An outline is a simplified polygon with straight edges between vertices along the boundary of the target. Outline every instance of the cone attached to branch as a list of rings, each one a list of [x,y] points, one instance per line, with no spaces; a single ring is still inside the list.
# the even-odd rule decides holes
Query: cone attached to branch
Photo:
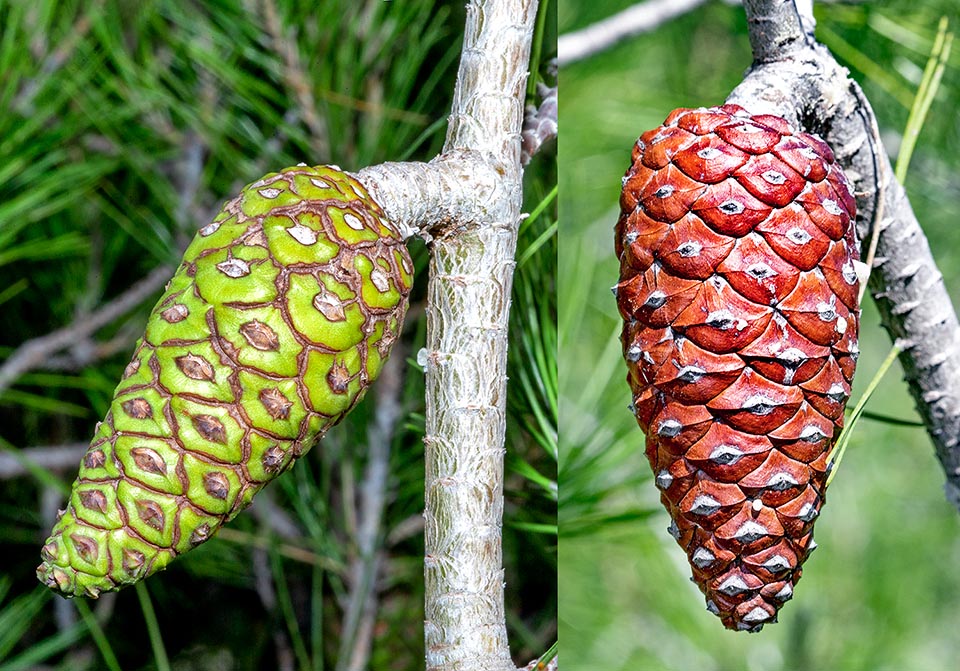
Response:
[[[166,566],[175,557],[208,539],[249,503],[257,491],[287,468],[354,407],[378,373],[401,329],[414,269],[401,236],[359,182],[336,167],[299,167],[271,174],[248,186],[198,233],[148,321],[147,329],[84,458],[67,507],[44,545],[38,579],[66,596],[91,596],[131,584]]]
[[[621,337],[636,418],[647,437],[646,450],[663,502],[673,519],[669,530],[686,552],[694,579],[706,596],[707,606],[730,629],[756,631],[775,619],[779,608],[792,597],[803,563],[815,546],[812,529],[823,502],[831,448],[840,430],[858,352],[858,247],[854,230],[855,202],[848,182],[824,141],[793,129],[783,119],[768,115],[752,116],[737,105],[672,112],[663,125],[642,135],[634,147],[632,165],[624,177],[615,241],[622,274],[615,291],[624,326]]]

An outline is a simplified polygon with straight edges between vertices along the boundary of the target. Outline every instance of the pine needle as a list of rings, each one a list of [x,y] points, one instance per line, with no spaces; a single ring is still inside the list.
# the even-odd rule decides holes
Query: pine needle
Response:
[[[950,53],[954,34],[948,31],[949,21],[945,16],[940,19],[937,33],[922,78],[911,107],[895,167],[895,175],[900,183],[904,184],[912,155],[918,138],[939,87]]]
[[[849,443],[852,432],[863,412],[866,405],[877,388],[884,375],[896,359],[901,350],[899,345],[895,344],[890,351],[869,383],[856,405],[841,433],[834,450],[835,454],[830,463],[830,471],[825,485],[825,489],[829,486],[836,474]]]
[[[158,671],[170,671],[170,666],[159,625],[147,587],[144,582],[138,582],[135,587],[139,603],[141,607]]]
[[[100,624],[97,620],[86,601],[82,599],[76,599],[75,604],[103,659],[110,671],[122,671],[111,645]]]
[[[287,580],[285,576],[281,555],[273,547],[269,550],[271,571],[273,575],[277,597],[292,645],[300,667],[302,671],[309,671],[312,667],[299,627],[291,598]]]

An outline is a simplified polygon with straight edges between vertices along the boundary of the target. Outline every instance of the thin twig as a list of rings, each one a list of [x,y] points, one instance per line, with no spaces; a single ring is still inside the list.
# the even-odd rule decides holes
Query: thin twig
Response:
[[[528,105],[526,109],[521,137],[521,163],[526,166],[544,144],[557,137],[558,127],[558,107],[557,86],[547,86],[538,82],[537,89],[541,101],[539,106]]]
[[[0,451],[0,480],[10,479],[23,476],[29,473],[23,464],[23,460],[31,462],[37,466],[49,470],[58,471],[76,469],[88,446],[87,443],[71,443],[62,445],[29,447],[18,450],[19,459],[7,451]]]
[[[386,542],[386,546],[391,548],[407,540],[423,533],[424,529],[424,518],[420,513],[415,515],[411,515],[395,525],[393,527],[387,537]]]
[[[177,185],[178,201],[173,213],[177,227],[178,245],[186,247],[196,230],[196,209],[195,205],[199,189],[203,182],[202,176],[204,165],[204,158],[208,149],[202,135],[191,130],[184,133],[182,140],[182,153],[174,168],[174,181]]]
[[[270,613],[276,612],[278,603],[272,574],[270,570],[269,561],[267,550],[261,547],[255,547],[252,551],[252,565],[255,590],[265,610]],[[274,624],[272,636],[276,651],[277,667],[278,671],[293,671],[295,667],[294,654],[289,643],[280,618],[274,618]]]
[[[561,35],[558,41],[558,58],[560,66],[565,66],[611,48],[618,43],[628,38],[654,29],[666,22],[705,4],[707,0],[648,0],[642,3],[637,4],[610,17],[577,31]]]
[[[88,236],[90,243],[89,261],[86,271],[86,286],[81,296],[76,301],[74,311],[74,319],[81,319],[87,316],[102,299],[103,287],[103,261],[104,237],[102,226],[99,218],[94,218],[90,221]]]
[[[321,567],[325,570],[341,575],[345,574],[345,567],[331,558],[319,555],[308,549],[290,544],[283,543],[275,545],[277,553],[284,557],[307,564]],[[246,547],[268,548],[272,543],[267,539],[245,532],[226,527],[218,530],[216,538]]]
[[[369,659],[374,637],[377,618],[378,589],[374,583],[374,588],[369,591],[363,607],[363,613],[357,627],[355,651],[355,655],[351,659],[351,670],[362,671],[369,667],[360,664],[361,660],[365,663]],[[385,553],[382,549],[378,549],[371,564],[371,573],[375,576],[379,575],[385,559]]]
[[[119,353],[131,353],[134,344],[141,334],[142,330],[139,325],[132,329],[129,325],[124,325],[119,330],[117,334],[105,341],[98,341],[91,337],[83,338],[71,346],[67,352],[49,357],[37,368],[47,371],[78,371],[101,360],[107,359]]]
[[[15,109],[26,115],[33,113],[33,102],[40,90],[46,83],[54,80],[52,75],[62,68],[72,56],[77,47],[87,35],[94,19],[100,12],[104,4],[103,0],[97,0],[88,7],[86,12],[78,18],[70,30],[66,32],[64,37],[56,42],[57,48],[46,56],[42,64],[38,76],[25,81],[17,95],[11,103],[11,108]]]
[[[388,361],[384,366],[374,390],[376,397],[376,413],[367,433],[368,458],[360,488],[359,523],[356,539],[357,551],[349,567],[350,595],[343,622],[340,651],[337,670],[360,671],[367,668],[372,644],[373,623],[377,596],[377,576],[382,560],[384,535],[382,527],[383,513],[386,505],[391,441],[396,426],[403,414],[400,400],[406,354],[406,347],[398,341]]]
[[[303,540],[305,535],[289,513],[275,502],[272,488],[264,488],[256,497],[250,507],[250,511],[260,524],[271,531],[276,536],[284,540],[297,542]]]
[[[123,293],[87,316],[79,319],[67,326],[40,337],[32,339],[20,345],[0,367],[0,393],[10,387],[20,376],[29,371],[42,366],[47,358],[59,351],[71,346],[81,339],[88,337],[99,329],[136,307],[160,289],[173,274],[173,270],[167,266],[159,266]]]

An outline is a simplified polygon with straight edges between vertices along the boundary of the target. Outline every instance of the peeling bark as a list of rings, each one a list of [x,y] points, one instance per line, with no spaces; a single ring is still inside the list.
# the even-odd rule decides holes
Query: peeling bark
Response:
[[[427,670],[512,671],[505,623],[501,536],[508,321],[515,251],[522,199],[521,137],[526,79],[536,10],[536,0],[476,0],[468,4],[465,37],[444,153],[429,163],[384,164],[359,171],[357,175],[391,218],[431,241],[426,353],[426,499],[425,518],[426,642]]]
[[[960,354],[960,325],[927,241],[902,186],[895,180],[893,168],[877,137],[875,115],[857,83],[812,36],[813,22],[808,11],[798,12],[794,3],[781,0],[744,0],[755,61],[741,84],[729,95],[728,102],[740,104],[754,113],[774,113],[822,137],[830,144],[855,187],[858,209],[857,226],[861,241],[868,243],[876,226],[878,241],[869,286],[880,312],[883,326],[903,349],[899,357],[909,388],[935,447],[938,458],[946,474],[946,498],[960,510]]]

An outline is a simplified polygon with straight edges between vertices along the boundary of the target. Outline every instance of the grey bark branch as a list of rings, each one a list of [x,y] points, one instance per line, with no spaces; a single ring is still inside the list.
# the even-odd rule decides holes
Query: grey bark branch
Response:
[[[478,221],[486,217],[489,204],[500,198],[501,178],[492,163],[482,156],[465,152],[446,152],[429,163],[386,163],[361,169],[356,175],[367,187],[373,199],[382,206],[391,219],[407,237],[420,233],[428,242],[435,236],[442,236],[455,231],[463,222]]]
[[[391,219],[432,239],[427,319],[425,471],[425,634],[427,671],[513,671],[506,634],[501,538],[508,323],[514,259],[522,199],[521,136],[526,79],[536,7],[535,0],[474,0],[468,4],[463,49],[443,155],[428,164],[384,164],[357,173]]]
[[[812,2],[807,2],[803,7],[800,2],[783,1],[770,3],[763,0],[744,0],[744,6],[747,16],[751,49],[756,63],[769,63],[783,60],[791,53],[811,46],[813,39],[812,14]]]
[[[252,550],[252,565],[254,577],[254,587],[265,610],[270,613],[277,613],[277,594],[274,585],[274,577],[270,569],[268,551],[264,548],[257,547]],[[278,671],[293,671],[295,667],[295,660],[281,617],[275,617],[275,622],[272,634],[274,645],[276,649],[276,666]]]
[[[626,9],[616,14],[583,29],[560,36],[558,42],[558,60],[560,66],[568,65],[610,48],[630,37],[652,30],[663,23],[705,4],[707,0],[648,0]]]
[[[785,12],[783,0],[747,0],[745,4],[757,62],[727,100],[745,107],[753,113],[774,113],[822,137],[830,144],[855,187],[858,208],[857,225],[860,241],[869,240],[875,226],[879,234],[869,285],[885,328],[903,349],[899,357],[911,393],[933,443],[946,476],[946,497],[960,510],[960,325],[927,241],[901,185],[897,183],[888,157],[875,139],[873,111],[857,85],[822,45],[806,39],[798,19],[770,30],[771,21]],[[776,43],[783,47],[778,57]]]

